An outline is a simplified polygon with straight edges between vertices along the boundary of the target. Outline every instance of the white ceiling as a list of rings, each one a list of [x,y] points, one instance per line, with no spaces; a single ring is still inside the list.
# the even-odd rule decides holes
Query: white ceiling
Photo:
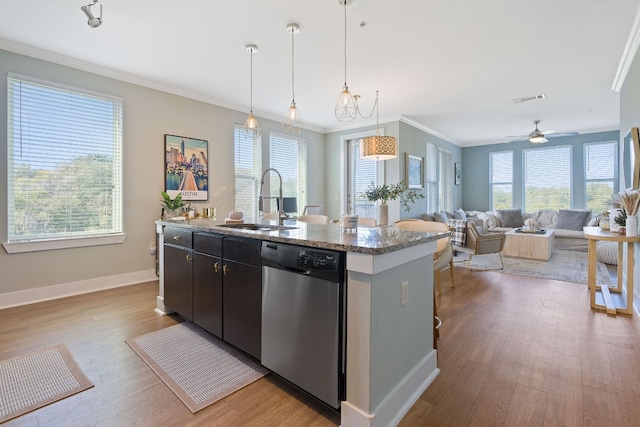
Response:
[[[380,122],[403,118],[460,146],[510,141],[533,130],[533,119],[542,119],[540,129],[585,133],[619,128],[619,95],[612,88],[638,13],[640,0],[605,2],[598,0],[501,0],[481,1],[459,0],[355,0],[347,9],[347,81],[352,93],[361,95],[362,113],[369,114],[378,89],[380,93]],[[253,113],[280,121],[291,101],[291,35],[286,32],[287,23],[298,22],[301,31],[295,36],[295,99],[306,127],[320,132],[339,131],[373,123],[362,119],[346,124],[335,121],[333,109],[344,80],[344,10],[337,0],[178,0],[103,1],[103,26],[92,30],[79,8],[89,0],[0,0],[0,48],[40,57],[242,111],[249,111],[250,54],[244,48],[250,42],[260,49],[253,55]],[[545,100],[516,104],[511,99],[544,93]]]

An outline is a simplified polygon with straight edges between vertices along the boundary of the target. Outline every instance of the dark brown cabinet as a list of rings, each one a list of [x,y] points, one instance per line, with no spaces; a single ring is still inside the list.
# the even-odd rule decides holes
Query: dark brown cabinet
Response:
[[[233,238],[225,238],[223,245],[224,276],[223,281],[223,334],[224,340],[250,355],[259,360],[261,356],[262,273],[260,252],[261,244],[259,240]]]
[[[258,360],[261,356],[262,276],[260,240],[231,237],[210,233],[193,232],[178,228],[165,227],[164,261],[164,301],[167,306],[182,316]]]
[[[221,236],[193,233],[194,258],[193,265],[193,322],[207,331],[223,339],[223,289],[222,285],[223,277],[222,244],[223,240]]]
[[[164,304],[187,319],[192,321],[193,315],[192,302],[193,298],[192,277],[192,268],[193,252],[189,249],[183,247],[164,244]]]

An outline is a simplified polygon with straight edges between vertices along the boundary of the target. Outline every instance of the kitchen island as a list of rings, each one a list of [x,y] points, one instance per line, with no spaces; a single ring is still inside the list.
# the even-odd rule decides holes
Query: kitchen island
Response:
[[[433,347],[433,269],[432,256],[436,249],[436,241],[449,233],[421,233],[399,230],[392,227],[359,228],[357,233],[342,233],[338,224],[318,225],[300,223],[283,227],[270,223],[271,228],[263,227],[232,228],[211,220],[198,219],[187,221],[158,221],[160,268],[160,294],[157,300],[157,311],[163,313],[170,311],[164,304],[164,258],[163,249],[165,229],[196,233],[209,233],[221,236],[236,237],[341,251],[346,253],[347,284],[346,311],[346,398],[341,407],[341,426],[384,426],[397,424],[409,409],[438,374],[436,351]]]

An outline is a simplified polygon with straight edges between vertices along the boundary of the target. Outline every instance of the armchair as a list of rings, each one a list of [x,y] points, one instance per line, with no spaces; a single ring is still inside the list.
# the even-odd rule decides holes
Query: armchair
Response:
[[[496,233],[480,234],[474,222],[470,221],[467,221],[466,228],[466,240],[464,246],[453,245],[453,250],[463,252],[469,254],[469,258],[466,264],[467,269],[470,269],[471,258],[475,255],[493,254],[497,253],[500,258],[501,265],[501,269],[504,269],[504,265],[502,257],[500,253],[503,249],[506,238],[505,233]]]

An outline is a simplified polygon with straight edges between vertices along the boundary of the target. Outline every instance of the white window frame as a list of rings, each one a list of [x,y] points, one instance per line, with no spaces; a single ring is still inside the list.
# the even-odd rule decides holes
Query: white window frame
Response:
[[[618,179],[619,175],[618,167],[619,169],[618,141],[609,141],[605,141],[586,143],[583,145],[584,177],[584,188],[585,206],[587,209],[591,209],[588,205],[588,186],[590,183],[603,182],[611,182],[612,185],[611,190],[611,194],[618,193],[619,183]],[[589,147],[598,145],[608,145],[612,147],[614,151],[613,167],[611,169],[612,174],[608,177],[592,178],[587,178],[588,170],[588,156],[587,154]],[[594,212],[596,215],[598,212]]]
[[[14,144],[24,140],[25,136],[11,131],[17,126],[21,126],[24,118],[22,111],[15,116],[12,103],[17,101],[12,97],[12,87],[24,84],[33,87],[40,86],[52,91],[56,91],[58,95],[65,94],[70,98],[75,96],[91,98],[112,102],[114,109],[108,120],[112,120],[113,134],[113,139],[109,140],[113,172],[113,187],[111,199],[112,218],[111,227],[103,230],[34,235],[21,237],[9,228],[14,222],[7,218],[7,241],[3,245],[8,254],[18,253],[122,243],[126,236],[123,230],[123,173],[122,152],[123,148],[122,113],[122,98],[81,89],[43,80],[12,73],[8,73],[7,80],[7,125],[8,130],[7,143],[7,172],[8,176],[7,189],[7,204],[9,212],[14,212],[13,186],[14,156]],[[60,126],[56,130],[66,132],[61,136],[68,138],[74,134],[70,129]],[[32,120],[28,125],[35,126],[45,122]],[[41,132],[36,136],[41,137],[49,132]],[[40,158],[49,158],[45,152]],[[31,156],[32,160],[37,161],[38,156]],[[64,122],[65,125],[72,126],[71,123]],[[85,121],[89,116],[82,116]],[[103,117],[96,120],[98,124]],[[56,120],[64,120],[60,116]]]
[[[260,133],[253,132],[243,125],[236,124],[234,127],[234,151],[235,209],[243,211],[246,216],[252,218],[258,218],[258,204],[260,188],[260,183],[262,171],[262,137]],[[249,199],[249,205],[238,204],[238,201],[243,198]],[[250,183],[248,188],[237,184],[244,181]],[[252,147],[243,147],[248,149],[244,151],[240,144],[250,144]],[[245,153],[249,153],[251,159],[244,158]],[[248,160],[250,167],[244,167]]]
[[[545,209],[571,209],[573,206],[573,190],[574,186],[573,177],[573,147],[570,145],[554,145],[556,146],[551,146],[522,149],[522,203],[523,211],[528,212],[538,210],[527,206],[526,198],[527,194],[527,157],[528,153],[539,153],[543,151],[553,151],[563,149],[568,149],[568,164],[566,173],[569,179],[569,188],[568,192],[569,196],[569,205],[565,207],[561,206],[553,206],[545,207]],[[550,164],[547,164],[545,170],[545,176],[557,176],[558,174],[552,169]]]
[[[279,141],[287,141],[298,144],[298,148],[296,157],[288,157],[289,162],[297,162],[297,184],[295,194],[288,193],[285,183],[283,190],[283,197],[297,197],[298,214],[302,214],[304,208],[307,204],[307,139],[277,132],[269,132],[269,167],[277,170],[282,175],[282,179],[286,182],[288,173],[285,168],[279,167],[273,163],[273,144]],[[265,176],[265,187],[269,190],[272,197],[278,193],[279,183],[275,175]],[[270,205],[275,211],[276,202]],[[262,196],[266,197],[269,195],[265,194]]]
[[[514,174],[514,150],[505,150],[503,151],[497,151],[489,153],[490,164],[489,177],[490,201],[490,205],[492,210],[496,210],[494,195],[494,186],[507,185],[511,185],[511,205],[507,208],[513,208],[514,196],[514,184],[513,180]],[[507,154],[507,153],[511,155],[511,168],[509,172],[511,179],[508,181],[494,181],[494,167],[495,165],[494,156]]]

